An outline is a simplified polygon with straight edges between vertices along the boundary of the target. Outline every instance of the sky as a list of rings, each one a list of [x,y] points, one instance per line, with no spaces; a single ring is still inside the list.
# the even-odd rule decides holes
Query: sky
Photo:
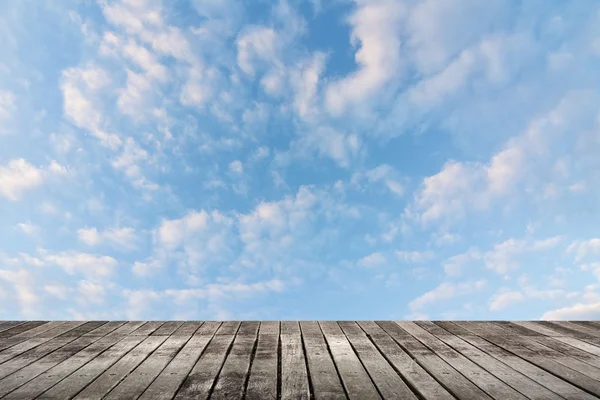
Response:
[[[436,319],[600,319],[600,5],[597,1],[497,0],[164,0],[10,0],[0,2],[0,319],[244,319],[248,320],[297,319],[371,320]]]

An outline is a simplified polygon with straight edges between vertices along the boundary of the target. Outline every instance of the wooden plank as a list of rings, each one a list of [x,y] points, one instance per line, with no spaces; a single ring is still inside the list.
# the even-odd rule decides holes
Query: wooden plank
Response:
[[[116,400],[127,399],[137,399],[145,390],[155,378],[159,375],[169,362],[173,359],[192,336],[190,333],[188,336],[180,335],[168,337],[155,351],[138,366],[107,395],[102,398],[108,400],[112,399]]]
[[[218,400],[222,399],[243,398],[245,391],[245,387],[249,373],[254,352],[257,341],[257,336],[260,322],[255,321],[246,321],[242,322],[231,349],[220,373],[213,391],[210,398]]]
[[[311,382],[314,395],[316,399],[347,399],[346,393],[333,360],[329,352],[326,341],[318,324],[316,321],[301,321],[300,325],[308,367],[309,378]]]
[[[600,394],[600,382],[582,373],[570,368],[569,365],[577,364],[576,360],[553,351],[544,346],[538,344],[533,341],[526,341],[524,338],[513,335],[506,335],[506,332],[502,332],[501,328],[490,323],[457,321],[456,324],[481,336],[485,339],[509,351],[547,371],[560,377],[566,381],[593,394]]]
[[[432,351],[404,330],[396,323],[389,321],[375,321],[380,326],[422,366],[427,371],[433,376],[448,390],[455,396],[460,399],[492,399],[483,390],[462,375]]]
[[[295,321],[282,321],[281,324],[280,344],[281,348],[280,375],[279,379],[281,387],[280,389],[281,399],[286,400],[296,399],[301,400],[308,400],[310,396],[310,388],[306,362],[299,323]]]
[[[35,337],[40,338],[43,333],[51,330],[60,326],[66,322],[60,321],[52,322],[48,322],[48,323],[15,335],[13,336],[7,337],[0,340],[0,354],[10,348],[16,345],[24,342]]]
[[[35,398],[50,388],[63,379],[71,374],[125,337],[118,335],[111,335],[104,337],[82,335],[81,339],[97,340],[96,342],[87,347],[55,366],[49,369],[24,385],[9,394],[5,399],[14,399],[12,400]],[[135,340],[142,341],[141,337]],[[48,357],[52,357],[53,353]]]
[[[61,335],[79,326],[84,324],[84,321],[69,321],[71,322],[62,323],[49,330],[40,333],[41,336],[36,336],[30,339],[28,339],[0,352],[0,364],[16,357]]]
[[[491,356],[457,336],[451,334],[447,331],[429,321],[420,321],[415,323],[462,355],[478,365],[524,395],[528,398],[534,400],[559,400],[563,398],[526,376],[520,373],[506,364]]]
[[[491,342],[486,340],[470,331],[457,325],[453,322],[445,321],[436,321],[434,323],[493,357],[514,369],[524,374],[538,383],[566,399],[571,399],[590,400],[596,397],[587,393],[547,371]]]
[[[169,336],[175,332],[183,323],[183,321],[167,321],[156,330],[150,335],[157,336]]]
[[[97,336],[102,337],[114,331],[125,324],[125,321],[110,321],[105,324],[81,336]]]
[[[79,337],[103,326],[108,321],[88,321],[81,325],[64,333],[60,336],[69,337]]]
[[[174,358],[151,384],[138,400],[163,400],[172,399],[177,391],[196,363],[219,327],[221,322],[210,321],[204,323],[195,333],[180,352]]]
[[[350,399],[381,399],[376,387],[358,357],[347,338],[336,321],[320,321],[319,325],[322,331],[333,359],[341,378],[347,394]]]
[[[174,332],[173,332],[172,336],[191,336],[199,329],[203,322],[201,321],[186,321]]]
[[[0,397],[5,395],[23,385],[51,368],[67,359],[93,343],[101,338],[97,337],[80,337],[62,347],[55,351],[45,356],[14,373],[0,380]]]
[[[260,323],[257,347],[252,363],[245,395],[245,399],[250,400],[273,399],[277,399],[278,372],[279,342],[279,322],[275,321],[265,321]]]
[[[37,399],[70,399],[81,391],[90,383],[118,361],[127,353],[141,342],[146,337],[140,336],[127,336],[105,351],[95,357],[78,369],[41,394]],[[117,334],[111,337],[118,338]],[[106,340],[111,340],[108,335]]]
[[[3,332],[21,324],[24,324],[28,321],[3,321],[1,326],[0,327],[0,332]]]
[[[240,321],[227,321],[221,325],[198,360],[185,380],[176,395],[174,399],[207,399],[229,352],[233,343],[234,338],[240,325]]]
[[[131,335],[148,336],[154,332],[161,327],[164,323],[164,321],[147,321],[142,325],[131,333]]]
[[[81,391],[73,399],[95,399],[99,400],[103,398],[123,379],[129,374],[149,356],[155,350],[168,338],[162,335],[160,336],[150,336],[145,338],[141,343],[126,354]]]
[[[560,328],[570,333],[570,335],[577,337],[576,334],[583,334],[598,338],[600,338],[600,329],[595,328],[572,323],[567,321],[556,321],[546,322],[542,321],[540,322],[549,326]]]
[[[377,348],[366,335],[364,331],[359,327],[357,323],[348,321],[349,322],[339,322],[339,325],[373,381],[379,391],[384,399],[399,397],[403,399],[412,399],[417,400],[417,397],[400,376],[382,355]]]
[[[31,329],[39,327],[48,323],[48,321],[29,321],[24,323],[18,324],[6,330],[0,332],[0,338],[6,338],[14,336],[25,332]]]
[[[129,321],[115,329],[111,332],[106,335],[109,336],[120,336],[129,335],[145,323],[142,321]],[[144,339],[142,336],[140,340]]]
[[[442,400],[456,398],[449,392],[424,369],[416,362],[378,325],[372,321],[361,321],[357,323],[364,330],[368,337],[374,344],[384,357],[395,370],[398,373],[406,380],[413,390],[423,398],[429,400]]]

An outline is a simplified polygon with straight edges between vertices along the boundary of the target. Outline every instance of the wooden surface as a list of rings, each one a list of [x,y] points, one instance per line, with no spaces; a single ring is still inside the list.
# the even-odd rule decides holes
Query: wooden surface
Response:
[[[263,321],[50,321],[0,321],[0,399],[267,399],[422,399],[509,399],[521,400],[600,399],[600,323],[581,321],[558,322],[540,321],[415,321]]]

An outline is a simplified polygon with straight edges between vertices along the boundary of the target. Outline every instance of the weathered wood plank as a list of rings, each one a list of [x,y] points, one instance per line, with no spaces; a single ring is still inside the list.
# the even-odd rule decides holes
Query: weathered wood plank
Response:
[[[138,400],[163,400],[172,399],[206,348],[208,344],[221,324],[220,322],[208,321],[203,324],[194,334],[184,347],[165,368],[155,380],[150,385]]]
[[[470,331],[457,325],[453,322],[445,321],[435,321],[434,323],[495,358],[514,369],[524,374],[534,380],[541,385],[556,393],[566,399],[589,400],[596,398],[589,394],[549,372],[491,342],[486,340]]]
[[[452,399],[455,397],[449,392],[424,369],[416,362],[412,359],[410,355],[403,350],[396,341],[389,336],[379,325],[372,321],[362,321],[357,322],[384,357],[393,367],[408,383],[416,393],[419,393],[422,398],[429,400],[437,400]]]
[[[0,332],[0,338],[5,338],[14,336],[25,332],[34,328],[39,327],[48,323],[47,321],[29,321],[20,324],[16,324],[16,325],[6,330]]]
[[[338,323],[347,338],[381,394],[384,399],[399,397],[403,399],[412,399],[417,400],[417,397],[400,376],[388,362],[373,343],[366,335],[356,322],[342,321]]]
[[[80,340],[97,340],[96,342],[88,346],[39,375],[16,390],[12,392],[5,398],[13,400],[35,398],[50,388],[63,379],[71,374],[125,337],[123,336],[108,336],[104,337],[83,335]],[[54,357],[59,360],[58,354],[62,349],[49,355],[50,360]],[[62,348],[65,349],[69,346],[74,345],[74,342]]]
[[[282,400],[289,400],[293,399],[306,400],[310,398],[310,387],[300,328],[299,323],[295,321],[281,321],[280,345],[281,349],[280,374],[279,378],[281,387],[280,390]]]
[[[246,321],[242,322],[231,349],[220,373],[213,391],[210,398],[218,400],[221,399],[225,400],[233,398],[240,398],[244,397],[246,380],[248,378],[252,359],[256,343],[259,326],[260,323],[256,321]]]
[[[166,366],[178,353],[191,337],[192,334],[185,335],[170,336],[151,354],[128,375],[103,398],[107,400],[137,399]]]
[[[0,352],[0,364],[4,363],[9,360],[21,355],[67,332],[72,329],[84,324],[84,321],[72,321],[70,322],[62,323],[47,331],[40,333],[40,336],[36,336],[21,342]]]
[[[174,399],[207,399],[222,367],[233,343],[234,338],[240,325],[240,321],[227,321],[222,324],[217,331],[183,383],[176,395]]]
[[[277,399],[278,364],[279,328],[279,322],[275,321],[265,321],[260,323],[258,339],[246,390],[245,399],[250,400],[273,399]]]
[[[404,330],[396,323],[389,321],[375,321],[380,326],[397,342],[426,370],[447,388],[455,396],[460,399],[492,399],[484,391],[457,371],[443,360],[436,354]]]
[[[23,324],[24,324],[28,321],[2,321],[1,325],[0,326],[0,333],[10,329],[16,326]]]
[[[142,325],[131,333],[131,335],[148,336],[154,332],[162,326],[165,322],[163,321],[147,321]]]
[[[103,398],[124,378],[129,374],[168,338],[164,336],[148,336],[140,344],[131,350],[88,385],[85,388],[85,389],[75,396],[75,399],[85,399],[90,400],[95,399],[99,400]]]
[[[200,327],[203,323],[202,321],[186,321],[174,332],[173,332],[172,336],[192,336]]]
[[[547,371],[560,377],[566,381],[593,394],[600,394],[600,382],[582,373],[570,368],[567,364],[578,364],[572,358],[562,355],[532,341],[525,341],[524,338],[513,335],[506,335],[499,326],[495,326],[491,323],[462,321],[454,323],[460,326],[509,351]]]
[[[0,339],[0,354],[12,347],[33,338],[41,339],[44,332],[49,331],[60,326],[66,322],[60,321],[54,322],[48,322],[48,323],[26,331],[4,338]]]
[[[336,321],[320,321],[319,325],[322,331],[335,364],[342,380],[342,382],[350,399],[380,399],[381,397],[378,392],[369,375],[362,364],[347,338]]]
[[[110,333],[115,331],[118,328],[124,325],[125,325],[125,321],[110,321],[105,324],[81,336],[97,336],[102,337]]]
[[[546,322],[541,322],[553,327],[558,327],[569,332],[573,336],[577,335],[577,333],[582,334],[593,336],[593,337],[600,338],[600,329],[596,328],[573,323],[568,321],[551,321]]]
[[[43,392],[37,399],[45,399],[49,400],[62,399],[69,399],[73,397],[86,387],[87,385],[103,373],[143,340],[146,337],[140,336],[127,336],[94,358],[49,389]],[[113,337],[119,337],[114,334]]]
[[[83,335],[91,332],[103,326],[108,321],[88,321],[81,325],[62,334],[61,336],[68,337],[79,337]]]
[[[341,381],[321,330],[316,321],[301,321],[300,325],[308,366],[308,372],[315,398],[318,399],[347,399],[346,393]]]
[[[562,398],[550,390],[512,368],[481,350],[465,341],[459,337],[452,334],[431,322],[427,321],[419,321],[415,323],[464,356],[518,391],[530,399],[535,400],[560,400]]]
[[[168,321],[163,324],[155,331],[150,335],[157,336],[169,336],[175,332],[183,323],[183,321]]]

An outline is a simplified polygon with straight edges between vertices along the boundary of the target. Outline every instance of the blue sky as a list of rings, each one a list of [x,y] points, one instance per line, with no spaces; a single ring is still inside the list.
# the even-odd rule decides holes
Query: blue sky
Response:
[[[600,315],[600,6],[597,1],[416,0],[256,1],[212,0],[10,1],[0,2],[0,319],[593,319]]]

